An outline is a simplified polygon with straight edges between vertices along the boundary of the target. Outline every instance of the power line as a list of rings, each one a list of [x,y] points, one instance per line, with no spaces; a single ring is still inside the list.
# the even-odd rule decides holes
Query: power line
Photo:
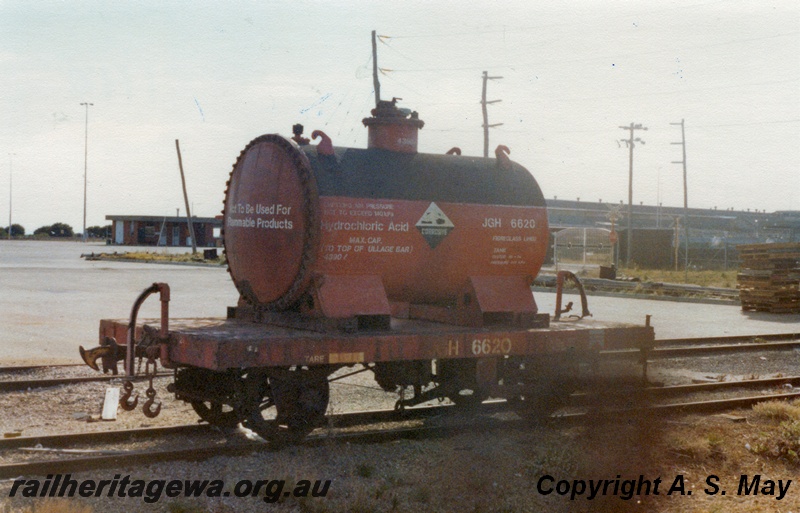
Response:
[[[708,44],[691,45],[676,49],[668,48],[639,52],[632,52],[620,54],[595,56],[577,57],[572,59],[554,58],[537,61],[505,64],[501,65],[492,65],[496,68],[508,68],[513,69],[519,67],[542,67],[550,63],[556,63],[560,64],[602,60],[618,60],[622,58],[667,53],[680,53],[689,50],[710,48],[757,41],[780,38],[800,34],[800,31],[785,32],[787,33],[776,34],[751,38],[740,38]],[[407,72],[427,72],[450,71],[474,71],[481,68],[478,66],[471,67],[443,68],[395,69],[392,71]]]
[[[743,126],[748,126],[769,124],[795,123],[800,122],[800,118],[794,118],[796,119],[778,120],[774,120],[762,121],[743,123],[719,124],[711,125],[699,125],[694,128],[709,128],[720,127]]]
[[[574,26],[575,24],[572,18],[569,22],[564,22],[524,26],[514,27],[506,27],[488,30],[476,30],[468,32],[435,33],[427,32],[423,34],[414,34],[391,36],[384,35],[378,36],[382,39],[409,39],[432,38],[446,38],[468,36],[492,34],[506,34],[510,32],[525,32],[553,27]],[[684,11],[688,9],[707,6],[722,3],[730,3],[729,0],[716,0],[716,1],[666,8],[637,12],[621,13],[613,15],[604,15],[604,19],[625,18],[633,16],[641,16],[674,11]]]
[[[546,101],[569,101],[598,100],[650,96],[656,96],[688,93],[702,91],[709,91],[731,89],[742,87],[758,86],[780,84],[795,82],[800,80],[800,78],[795,78],[791,79],[742,84],[734,84],[726,86],[713,86],[701,88],[643,93],[626,94],[597,97],[550,98]]]

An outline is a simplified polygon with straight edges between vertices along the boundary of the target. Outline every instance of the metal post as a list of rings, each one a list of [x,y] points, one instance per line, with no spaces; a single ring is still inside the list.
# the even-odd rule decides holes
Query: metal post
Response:
[[[86,222],[87,212],[87,180],[88,158],[88,114],[89,106],[93,106],[93,103],[83,102],[80,105],[86,106],[85,113],[85,158],[84,181],[84,194],[83,217],[83,243],[87,242]]]
[[[488,141],[489,137],[488,130],[488,113],[487,109],[486,98],[488,75],[487,71],[484,71],[482,77],[482,93],[481,102],[483,118],[484,147],[483,154],[484,158],[488,158]]]
[[[675,234],[674,238],[675,244],[674,254],[675,270],[677,273],[678,269],[678,260],[680,240],[679,233],[680,217],[674,217],[675,225]]]
[[[186,187],[181,155],[178,138],[175,140],[179,164],[183,191],[187,215],[187,221],[192,244],[192,252],[193,256],[197,252],[196,245],[196,240],[192,222],[191,215]]]
[[[682,164],[683,170],[684,207],[684,228],[686,243],[684,255],[685,281],[688,281],[689,244],[689,224],[688,201],[688,188],[687,177],[686,154],[685,125],[685,121],[683,118],[680,123],[669,123],[672,125],[681,125],[682,142],[670,144],[680,144],[682,147],[682,161],[674,161],[671,163],[677,163]]]
[[[583,228],[583,265],[585,268],[586,264],[586,249],[587,241],[586,228]]]
[[[372,36],[372,43],[373,65],[373,83],[375,95],[375,104],[377,109],[380,99],[380,84],[378,76],[377,51],[376,31],[374,29],[371,34]]]
[[[553,237],[554,243],[554,248],[553,246],[554,254],[554,258],[555,270],[558,271],[558,235],[559,232],[555,232]]]
[[[12,240],[12,225],[13,227],[12,218],[12,183],[13,178],[12,157],[15,153],[9,153],[9,215],[8,236],[8,240]]]
[[[728,263],[727,252],[728,246],[727,239],[725,239],[724,242],[724,271],[727,271]]]
[[[634,132],[636,129],[647,130],[647,127],[631,122],[629,126],[620,126],[619,128],[630,131],[629,139],[623,141],[625,141],[629,149],[629,184],[628,199],[627,238],[626,266],[630,266],[631,260],[632,234],[632,188],[633,166],[633,151],[635,142],[645,143],[638,138],[634,139]]]
[[[627,237],[626,260],[626,267],[630,267],[632,242],[632,188],[633,166],[633,149],[634,145],[633,141],[634,125],[632,122],[630,125],[629,160],[629,181],[627,219]]]
[[[633,239],[633,123],[631,123],[631,133],[630,144],[628,144],[628,240],[628,246],[625,252],[625,267],[631,267],[631,247]]]

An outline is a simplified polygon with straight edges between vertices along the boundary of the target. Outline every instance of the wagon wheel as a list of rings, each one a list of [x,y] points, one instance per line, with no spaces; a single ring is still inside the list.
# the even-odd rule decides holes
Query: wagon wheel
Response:
[[[241,420],[240,414],[233,409],[227,409],[227,406],[217,402],[195,400],[189,401],[194,410],[202,420],[207,422],[212,425],[222,428],[233,428],[237,426]]]
[[[488,395],[477,389],[465,388],[450,394],[446,397],[455,404],[457,408],[470,409],[477,408],[488,396]]]
[[[480,405],[489,395],[477,385],[477,372],[476,367],[478,363],[474,360],[454,360],[441,360],[439,363],[439,379],[441,384],[448,392],[445,396],[459,408],[472,409]]]
[[[295,443],[300,441],[315,428],[325,424],[325,415],[329,399],[329,386],[326,375],[304,370],[282,371],[279,376],[271,375],[262,372],[246,375],[245,380],[246,397],[243,406],[244,426],[252,430],[264,439],[276,444]]]
[[[572,389],[565,383],[555,380],[545,380],[535,383],[526,383],[522,393],[507,398],[508,403],[515,412],[524,419],[533,422],[543,422],[551,414],[566,404]]]
[[[561,355],[553,355],[537,358],[511,359],[507,361],[506,375],[504,379],[509,385],[519,387],[519,392],[508,396],[507,401],[513,410],[522,418],[533,422],[542,422],[552,413],[567,404],[570,395],[575,388],[575,375],[573,363]]]

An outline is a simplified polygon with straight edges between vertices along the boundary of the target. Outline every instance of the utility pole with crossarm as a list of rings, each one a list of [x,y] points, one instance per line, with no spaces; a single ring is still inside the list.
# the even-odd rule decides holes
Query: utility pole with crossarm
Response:
[[[629,182],[628,201],[627,224],[627,239],[626,262],[626,266],[630,266],[631,260],[632,234],[632,192],[633,170],[633,150],[636,142],[644,144],[644,141],[639,138],[634,138],[634,134],[635,130],[648,130],[641,124],[636,124],[631,122],[629,126],[619,126],[624,130],[629,130],[630,134],[628,139],[621,139],[628,146],[629,152]]]

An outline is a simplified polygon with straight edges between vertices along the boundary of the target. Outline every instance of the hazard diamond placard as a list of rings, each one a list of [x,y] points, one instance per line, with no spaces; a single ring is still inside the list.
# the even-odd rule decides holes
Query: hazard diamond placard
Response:
[[[436,248],[441,241],[447,236],[454,227],[452,222],[433,201],[415,225],[431,248]]]

